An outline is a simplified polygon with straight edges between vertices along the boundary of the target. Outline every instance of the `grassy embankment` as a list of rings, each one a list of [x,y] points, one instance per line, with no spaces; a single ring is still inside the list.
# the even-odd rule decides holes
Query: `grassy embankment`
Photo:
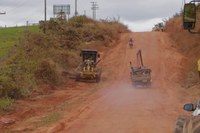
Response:
[[[9,50],[15,45],[17,44],[19,39],[26,30],[33,31],[38,31],[38,27],[36,26],[31,26],[27,27],[18,27],[4,28],[0,28],[0,58],[2,58],[8,55]]]
[[[182,14],[178,14],[180,15],[175,15],[173,18],[169,19],[167,23],[166,24],[166,32],[169,33],[170,37],[175,41],[177,45],[172,47],[176,47],[182,54],[184,54],[187,59],[183,61],[182,81],[182,86],[186,87],[187,88],[199,88],[200,86],[200,84],[197,71],[197,60],[200,59],[200,35],[198,34],[192,34],[187,31],[183,29],[182,24]],[[200,8],[197,9],[199,9],[197,12],[197,25],[196,23],[195,31],[200,31]]]
[[[11,58],[11,56],[14,56],[14,52],[16,49],[17,45],[19,45],[19,41],[20,39],[27,30],[30,31],[34,32],[38,32],[39,30],[38,26],[31,26],[27,27],[14,27],[4,28],[0,28],[0,66],[5,67],[6,62],[6,58],[7,59]],[[8,97],[1,97],[0,100],[0,110],[4,110],[7,107],[13,104],[13,100]],[[3,89],[3,87],[0,83],[0,90]],[[3,77],[1,74],[1,79],[3,79]],[[0,73],[4,73],[2,72],[0,72]]]
[[[0,67],[0,98],[6,97],[7,98],[15,98],[13,99],[29,96],[34,92],[35,93],[40,92],[41,85],[58,86],[62,84],[66,80],[62,76],[62,72],[65,71],[66,72],[73,68],[77,67],[79,60],[79,56],[80,49],[93,47],[100,44],[103,48],[113,41],[111,40],[117,40],[120,33],[128,31],[127,27],[117,22],[100,22],[89,19],[83,16],[79,17],[75,17],[69,20],[68,22],[64,21],[49,21],[46,26],[47,30],[45,35],[41,30],[37,30],[38,27],[33,27],[33,29],[25,32],[23,28],[0,29],[1,37],[3,33],[5,37],[1,43],[3,48],[6,44],[7,49],[3,49],[1,56],[2,57],[6,55],[11,54],[11,56],[7,57],[5,62]],[[40,28],[44,27],[41,23]],[[10,46],[12,50],[9,53]]]

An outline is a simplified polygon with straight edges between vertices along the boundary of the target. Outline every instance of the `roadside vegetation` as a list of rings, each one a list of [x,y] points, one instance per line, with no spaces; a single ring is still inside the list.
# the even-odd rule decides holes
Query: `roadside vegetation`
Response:
[[[95,21],[84,16],[80,16],[71,18],[68,22],[61,20],[52,20],[48,21],[45,26],[41,21],[39,26],[32,27],[32,30],[26,30],[19,28],[8,30],[10,29],[0,29],[0,34],[6,34],[2,32],[7,32],[8,36],[1,40],[0,41],[3,46],[8,46],[8,50],[3,50],[2,48],[3,53],[0,57],[1,58],[9,53],[11,56],[7,57],[5,62],[0,67],[0,97],[16,99],[23,97],[31,96],[32,93],[37,93],[39,94],[42,88],[41,85],[47,85],[51,87],[58,86],[65,82],[67,79],[62,76],[64,72],[68,73],[72,68],[76,68],[79,62],[79,55],[80,49],[84,48],[88,48],[98,46],[108,47],[106,46],[113,41],[118,39],[120,33],[128,32],[127,27],[118,22],[114,21],[110,22],[104,21]],[[46,33],[43,33],[43,30],[46,26]]]
[[[29,26],[27,27],[16,27],[4,28],[0,28],[0,55],[1,58],[5,56],[8,56],[9,51],[13,48],[12,47],[17,45],[18,41],[23,33],[27,30],[32,31],[37,31],[40,29],[36,26]]]
[[[178,14],[177,14],[166,22],[165,30],[176,43],[178,45],[174,46],[171,46],[177,48],[179,51],[187,57],[183,62],[182,77],[182,86],[186,88],[191,88],[195,87],[196,88],[200,87],[199,76],[198,78],[197,67],[197,61],[200,57],[200,35],[196,34],[192,34],[187,31],[183,29],[182,24],[182,13]],[[198,23],[196,25],[195,31],[200,31],[200,7],[197,8],[199,9],[197,12],[197,21]]]
[[[4,99],[0,99],[0,113],[2,111],[6,111],[6,108],[10,106],[14,105],[14,100],[13,100],[9,98],[2,98]]]

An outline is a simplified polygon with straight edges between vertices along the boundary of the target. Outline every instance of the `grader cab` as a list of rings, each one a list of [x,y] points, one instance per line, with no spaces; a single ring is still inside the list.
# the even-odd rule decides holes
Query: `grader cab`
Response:
[[[93,81],[98,82],[100,81],[101,71],[101,70],[96,67],[97,65],[97,64],[101,61],[97,59],[100,58],[100,55],[97,50],[82,50],[80,54],[81,58],[82,56],[82,61],[80,65],[79,70],[77,74],[76,79],[77,81],[84,80],[95,80]]]

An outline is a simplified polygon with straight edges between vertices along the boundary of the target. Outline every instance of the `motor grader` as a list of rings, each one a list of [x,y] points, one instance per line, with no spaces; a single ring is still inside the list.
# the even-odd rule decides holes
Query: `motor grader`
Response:
[[[132,83],[135,85],[151,85],[152,78],[151,77],[151,69],[148,67],[143,65],[143,62],[141,50],[138,50],[136,57],[137,55],[137,66],[135,67],[133,67],[132,62],[130,62],[131,68],[131,72],[130,72]]]
[[[100,81],[101,73],[101,69],[100,69],[96,67],[99,62],[101,61],[97,59],[100,58],[100,55],[97,50],[93,50],[85,49],[81,51],[80,56],[81,58],[82,56],[82,60],[77,70],[78,70],[76,76],[76,81],[85,80],[93,81],[98,82]]]

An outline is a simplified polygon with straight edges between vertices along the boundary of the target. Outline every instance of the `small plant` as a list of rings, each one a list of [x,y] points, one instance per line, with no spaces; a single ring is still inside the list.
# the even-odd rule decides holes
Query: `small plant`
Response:
[[[43,61],[43,63],[42,61],[35,73],[35,75],[37,78],[39,80],[46,84],[49,84],[54,85],[58,84],[58,72],[57,74],[55,66],[51,64],[51,63],[47,61]]]
[[[0,111],[4,110],[8,107],[13,105],[14,104],[14,100],[7,98],[3,98],[5,99],[0,99]]]
[[[53,112],[48,115],[42,118],[40,122],[38,123],[39,125],[37,126],[48,126],[48,125],[56,122],[61,119],[62,115],[60,112]]]

